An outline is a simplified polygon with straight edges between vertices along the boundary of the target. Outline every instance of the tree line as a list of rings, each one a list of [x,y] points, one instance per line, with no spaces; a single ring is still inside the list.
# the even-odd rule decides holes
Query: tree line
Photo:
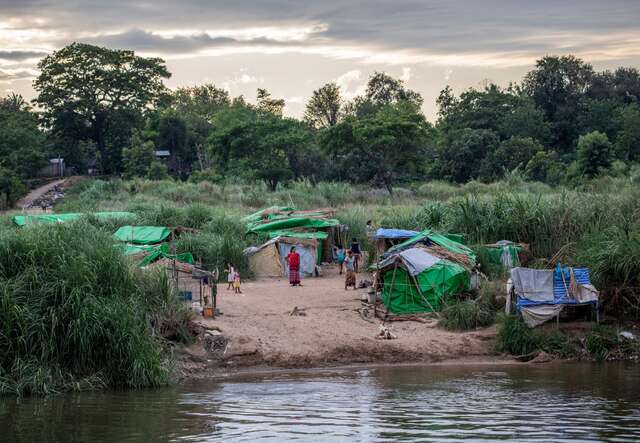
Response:
[[[640,161],[640,71],[622,66],[614,71],[597,72],[589,63],[573,56],[544,56],[522,80],[505,88],[492,84],[455,94],[448,85],[437,98],[438,120],[429,123],[420,109],[424,99],[400,80],[378,71],[369,78],[364,94],[346,101],[336,83],[328,83],[312,92],[302,120],[283,116],[284,100],[273,97],[266,89],[257,89],[255,104],[212,84],[169,90],[163,82],[171,76],[162,59],[141,57],[128,50],[114,50],[76,42],[43,58],[38,65],[40,72],[33,85],[37,95],[31,104],[13,94],[0,100],[0,191],[7,203],[22,190],[20,181],[36,174],[50,156],[60,156],[80,174],[90,170],[105,174],[162,179],[171,175],[178,179],[225,181],[264,181],[271,190],[292,180],[343,181],[383,186],[391,193],[396,184],[409,181],[444,180],[461,183],[471,180],[494,181],[517,169],[527,178],[552,184],[573,184],[597,175],[626,169]],[[160,150],[171,152],[169,167],[154,154]]]

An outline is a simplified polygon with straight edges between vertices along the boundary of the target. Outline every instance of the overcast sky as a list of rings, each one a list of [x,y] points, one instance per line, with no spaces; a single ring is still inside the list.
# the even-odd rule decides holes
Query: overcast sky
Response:
[[[329,81],[337,81],[347,98],[360,93],[369,75],[375,71],[383,71],[405,80],[409,87],[421,93],[425,99],[424,111],[431,120],[435,115],[435,97],[449,83],[456,92],[491,81],[504,85],[521,79],[538,58],[546,54],[575,54],[592,63],[596,69],[611,69],[620,65],[640,67],[640,1],[636,0],[420,0],[319,0],[315,1],[293,0],[186,0],[171,2],[163,0],[0,0],[0,95],[13,90],[30,98],[34,95],[31,85],[39,58],[73,41],[87,42],[115,48],[135,49],[138,54],[164,57],[173,76],[168,82],[170,88],[210,82],[253,100],[256,88],[263,87],[286,100],[286,114],[300,116],[310,92]]]

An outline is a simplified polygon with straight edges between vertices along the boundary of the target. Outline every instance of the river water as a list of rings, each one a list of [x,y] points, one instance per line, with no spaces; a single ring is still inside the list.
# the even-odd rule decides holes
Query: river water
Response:
[[[0,399],[0,441],[48,442],[229,441],[308,441],[312,442],[429,441],[603,441],[640,442],[640,364],[553,364],[540,366],[444,366],[394,367],[254,375],[182,385],[154,390],[73,394],[48,398]]]

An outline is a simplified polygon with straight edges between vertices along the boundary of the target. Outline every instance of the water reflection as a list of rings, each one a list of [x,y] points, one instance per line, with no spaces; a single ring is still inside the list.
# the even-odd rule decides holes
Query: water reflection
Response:
[[[292,441],[484,441],[507,440],[530,441],[640,441],[640,367],[633,365],[562,364],[538,367],[444,367],[435,366],[369,369],[238,378],[222,382],[195,383],[168,389],[131,392],[92,393],[51,398],[0,401],[0,430],[13,441]]]

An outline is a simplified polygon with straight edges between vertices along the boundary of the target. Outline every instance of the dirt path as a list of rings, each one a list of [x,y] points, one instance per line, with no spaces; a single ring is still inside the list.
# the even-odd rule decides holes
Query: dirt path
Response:
[[[236,295],[226,289],[226,284],[219,284],[218,306],[224,314],[216,319],[197,318],[198,322],[221,329],[224,336],[230,340],[222,364],[229,366],[269,366],[294,368],[366,363],[433,362],[455,359],[471,359],[493,355],[495,328],[462,333],[449,332],[436,327],[436,320],[423,323],[408,321],[390,323],[392,332],[398,337],[394,340],[379,340],[375,338],[380,328],[380,320],[367,321],[360,316],[362,290],[344,290],[344,282],[334,269],[327,269],[329,275],[321,278],[310,278],[303,281],[304,287],[290,287],[285,279],[266,279],[243,284],[243,295]],[[192,357],[211,361],[199,342],[189,348]],[[293,316],[289,314],[295,307],[305,312],[304,316]]]
[[[21,199],[20,199],[16,205],[16,207],[20,209],[27,210],[30,212],[42,212],[41,208],[30,208],[34,201],[40,198],[45,194],[53,189],[54,187],[63,185],[67,182],[68,178],[57,180],[49,183],[33,190]]]

